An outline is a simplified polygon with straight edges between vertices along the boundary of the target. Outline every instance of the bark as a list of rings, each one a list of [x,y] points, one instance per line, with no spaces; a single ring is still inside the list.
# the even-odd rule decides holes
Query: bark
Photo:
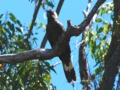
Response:
[[[86,56],[86,51],[85,53],[86,49],[86,45],[85,41],[86,35],[90,27],[89,28],[89,24],[85,29],[82,34],[82,39],[83,43],[80,45],[79,52],[79,60],[78,58],[79,66],[79,70],[81,81],[82,83],[86,83],[88,84],[83,84],[83,86],[82,90],[90,90],[90,75],[88,67],[87,57]],[[90,10],[90,5],[91,7],[92,0],[88,0],[88,4],[85,12],[84,10],[83,12],[85,19],[88,15]]]

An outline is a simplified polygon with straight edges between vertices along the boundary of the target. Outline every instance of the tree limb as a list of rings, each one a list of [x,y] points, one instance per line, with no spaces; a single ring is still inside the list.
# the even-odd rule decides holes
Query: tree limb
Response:
[[[114,83],[115,77],[118,72],[118,66],[120,66],[120,43],[119,43],[114,52],[113,53],[113,54],[110,60],[109,59],[109,63],[106,65],[104,74],[103,75],[103,80],[100,84],[100,86],[98,90],[112,90]]]
[[[91,82],[90,78],[90,74],[88,68],[88,64],[86,54],[85,50],[86,52],[86,45],[85,41],[86,35],[89,29],[90,29],[89,25],[90,26],[89,24],[85,29],[82,34],[82,39],[83,43],[81,45],[80,43],[79,54],[79,60],[78,58],[79,66],[79,71],[81,79],[81,82],[85,82],[88,83],[84,85],[83,83],[83,89],[81,90],[90,90],[90,80]],[[90,5],[91,7],[92,0],[88,0],[88,4],[85,12],[84,10],[83,12],[85,19],[88,15],[90,10]]]

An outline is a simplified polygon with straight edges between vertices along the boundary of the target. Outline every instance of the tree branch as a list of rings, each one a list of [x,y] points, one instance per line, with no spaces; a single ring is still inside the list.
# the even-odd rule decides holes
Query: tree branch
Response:
[[[61,9],[64,2],[64,0],[60,0],[56,10],[57,15],[59,15]]]
[[[83,89],[81,90],[90,90],[90,83],[91,79],[90,81],[90,76],[88,68],[88,64],[86,54],[85,50],[86,52],[86,45],[85,41],[86,35],[88,31],[91,27],[88,27],[91,25],[88,25],[85,29],[82,34],[82,39],[83,43],[81,45],[80,43],[79,54],[79,60],[78,58],[79,66],[79,71],[81,79],[81,82],[85,82],[88,83],[84,85],[83,83]],[[85,12],[84,10],[83,12],[85,19],[88,15],[90,10],[90,5],[91,7],[92,0],[88,0],[88,4]]]
[[[114,83],[115,77],[118,72],[118,66],[120,66],[120,42],[113,53],[114,54],[110,57],[112,58],[110,59],[108,64],[106,65],[104,74],[103,75],[103,80],[100,84],[100,88],[97,90],[107,90],[105,89],[110,90],[112,90]]]
[[[40,8],[40,6],[42,2],[42,0],[39,0],[38,3],[38,4],[35,9],[33,16],[32,22],[30,26],[30,28],[28,34],[27,40],[29,41],[29,39],[32,34],[32,30],[37,16],[38,12]]]
[[[10,54],[0,55],[0,62],[9,63],[15,63],[22,62],[28,60],[36,59],[45,60],[50,59],[61,54],[65,49],[66,48],[68,43],[69,43],[70,37],[74,36],[78,36],[80,33],[81,35],[81,33],[90,22],[93,16],[101,5],[102,4],[106,1],[104,0],[98,0],[97,2],[88,16],[80,25],[76,26],[71,26],[67,28],[66,32],[63,33],[60,37],[58,41],[54,47],[52,48],[54,49],[41,49],[31,50],[26,52],[15,54]]]

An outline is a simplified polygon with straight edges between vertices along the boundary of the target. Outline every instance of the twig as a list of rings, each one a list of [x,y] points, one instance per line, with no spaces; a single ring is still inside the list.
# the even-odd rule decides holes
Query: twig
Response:
[[[60,62],[62,61],[58,62],[57,62],[50,67],[54,67],[62,63]]]

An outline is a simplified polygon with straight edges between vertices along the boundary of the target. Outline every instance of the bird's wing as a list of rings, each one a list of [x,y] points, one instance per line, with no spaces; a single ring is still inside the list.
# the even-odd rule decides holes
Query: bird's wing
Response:
[[[65,30],[64,29],[62,25],[59,21],[53,21],[55,22],[48,23],[47,26],[46,31],[47,37],[52,47],[54,46],[52,45],[55,45],[59,38]]]
[[[73,79],[75,81],[76,80],[75,71],[71,61],[70,51],[71,53],[69,43],[65,50],[62,54],[58,56],[61,60],[63,65],[64,70],[66,78],[67,78],[68,82],[71,82]],[[52,47],[55,45],[59,38],[62,34],[64,31],[65,33],[65,31],[62,25],[59,21],[51,21],[53,22],[49,22],[47,25],[47,27],[46,31],[48,39]]]

